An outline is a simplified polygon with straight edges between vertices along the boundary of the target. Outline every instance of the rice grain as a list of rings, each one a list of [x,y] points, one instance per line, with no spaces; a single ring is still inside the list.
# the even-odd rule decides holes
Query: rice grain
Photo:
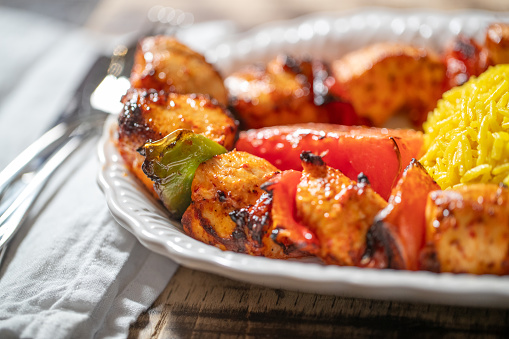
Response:
[[[420,161],[430,174],[443,189],[465,184],[484,182],[509,184],[509,64],[493,66],[478,77],[473,77],[463,85],[452,89],[445,93],[423,126],[425,131],[424,142],[427,151]]]

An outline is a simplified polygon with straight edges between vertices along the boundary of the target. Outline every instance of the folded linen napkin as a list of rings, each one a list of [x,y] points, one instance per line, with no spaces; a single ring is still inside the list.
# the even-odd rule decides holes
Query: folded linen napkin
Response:
[[[154,253],[145,248],[113,219],[96,182],[97,162],[95,139],[81,147],[54,175],[33,208],[27,221],[9,245],[0,273],[0,338],[80,338],[127,337],[129,326],[161,293],[178,266],[171,260]],[[64,106],[77,85],[101,50],[100,39],[88,32],[25,13],[0,7],[0,45],[7,46],[2,52],[0,87],[0,142],[3,147],[0,153],[0,170],[19,152],[39,136]]]

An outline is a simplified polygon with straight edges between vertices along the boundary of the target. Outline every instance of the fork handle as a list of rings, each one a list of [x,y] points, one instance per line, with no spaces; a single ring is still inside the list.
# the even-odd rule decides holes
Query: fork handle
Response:
[[[0,249],[8,242],[17,231],[25,219],[31,206],[46,184],[48,180],[58,167],[77,149],[91,133],[81,133],[79,134],[71,135],[66,141],[64,145],[48,159],[46,163],[39,169],[29,184],[25,187],[14,201],[0,217]]]
[[[71,133],[73,126],[67,122],[61,122],[46,132],[23,151],[10,163],[0,172],[0,198],[9,186],[23,171],[28,165],[40,155],[54,149],[60,145],[65,141],[65,137]]]

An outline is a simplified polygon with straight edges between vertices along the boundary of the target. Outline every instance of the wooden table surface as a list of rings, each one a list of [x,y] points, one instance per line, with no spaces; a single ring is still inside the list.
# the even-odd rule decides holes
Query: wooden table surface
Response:
[[[294,292],[267,288],[256,285],[235,281],[216,275],[180,267],[163,292],[150,308],[130,327],[130,338],[297,338],[311,337],[320,338],[396,337],[429,337],[466,338],[475,337],[498,338],[509,334],[509,309],[474,308],[387,301],[370,300]],[[225,19],[234,21],[244,28],[272,20],[287,19],[315,11],[338,10],[357,8],[363,6],[416,7],[424,5],[419,1],[392,0],[386,1],[343,1],[321,0],[239,1],[217,0],[212,3],[201,0],[148,1],[142,3],[129,0],[130,6],[123,0],[105,0],[100,2],[89,21],[92,26],[106,25],[110,17],[107,13],[117,14],[137,6],[141,12],[156,3],[170,6],[194,13],[195,21]],[[459,1],[429,0],[424,4],[427,8],[438,9],[478,8],[493,10],[509,10],[509,0],[481,0]]]
[[[363,299],[303,293],[267,288],[256,285],[235,281],[215,275],[180,267],[166,288],[150,309],[143,313],[130,329],[130,338],[349,338],[374,337],[392,338],[403,337],[435,338],[439,337],[456,338],[488,338],[509,337],[509,310],[449,306]]]

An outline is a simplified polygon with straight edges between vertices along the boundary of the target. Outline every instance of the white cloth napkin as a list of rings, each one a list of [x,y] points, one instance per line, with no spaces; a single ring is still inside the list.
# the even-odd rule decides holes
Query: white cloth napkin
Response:
[[[0,272],[0,338],[114,338],[127,336],[130,323],[136,320],[140,313],[152,304],[165,287],[177,267],[171,260],[149,251],[115,221],[109,212],[104,197],[95,181],[98,167],[95,139],[79,149],[55,174],[33,208],[26,223],[10,244]],[[0,45],[2,49],[0,56],[0,170],[19,152],[39,136],[59,113],[101,49],[92,33],[28,14],[0,7]]]

